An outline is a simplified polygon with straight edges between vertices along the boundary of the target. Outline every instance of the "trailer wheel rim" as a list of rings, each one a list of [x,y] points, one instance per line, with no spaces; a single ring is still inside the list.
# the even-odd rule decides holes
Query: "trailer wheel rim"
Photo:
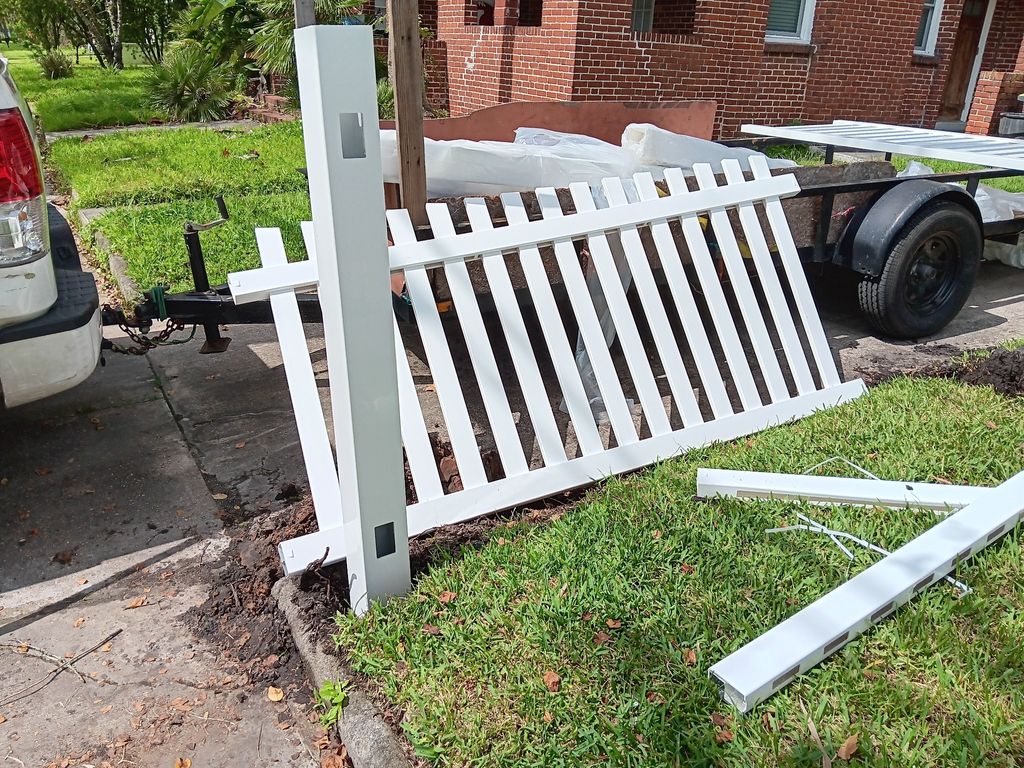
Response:
[[[916,314],[926,317],[947,302],[955,291],[960,261],[960,249],[958,239],[951,232],[939,232],[931,235],[921,243],[909,265],[906,275],[904,294],[907,307]]]

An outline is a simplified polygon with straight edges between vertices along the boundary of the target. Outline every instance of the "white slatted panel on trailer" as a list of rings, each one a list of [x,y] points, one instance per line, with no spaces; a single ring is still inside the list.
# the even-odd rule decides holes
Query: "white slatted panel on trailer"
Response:
[[[781,127],[754,125],[742,125],[742,132],[753,135],[788,139],[803,143],[832,145],[839,147],[881,152],[982,165],[1011,170],[1024,171],[1024,141],[977,135],[968,135],[928,129],[851,121],[836,121],[831,124]]]

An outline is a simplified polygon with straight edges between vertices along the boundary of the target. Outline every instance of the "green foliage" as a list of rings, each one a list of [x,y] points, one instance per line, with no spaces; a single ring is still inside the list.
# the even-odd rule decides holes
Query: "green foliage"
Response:
[[[270,72],[288,77],[293,75],[295,70],[294,47],[294,9],[293,0],[259,0],[258,8],[265,18],[256,28],[250,52],[263,71]],[[315,13],[318,24],[338,24],[362,20],[363,0],[315,0]]]
[[[338,641],[350,664],[404,713],[402,725],[414,748],[439,766],[632,766],[821,766],[822,758],[807,725],[812,719],[829,756],[854,732],[861,738],[852,766],[1013,766],[1019,764],[1024,735],[1024,664],[1019,642],[1024,630],[1024,571],[1019,528],[955,570],[975,592],[959,597],[947,584],[939,583],[744,717],[731,714],[707,668],[878,560],[860,549],[853,564],[826,538],[798,532],[766,536],[764,530],[794,521],[799,504],[694,498],[697,467],[796,473],[838,454],[885,478],[991,486],[1020,471],[1024,428],[1024,402],[946,380],[895,379],[853,403],[731,443],[697,450],[639,473],[602,484],[544,525],[525,519],[497,525],[488,539],[439,556],[406,596],[375,605],[364,617],[340,616]],[[813,507],[809,516],[893,551],[942,519],[923,511]],[[548,669],[561,676],[559,691],[551,692],[543,680]]]
[[[217,120],[226,116],[236,96],[234,72],[229,64],[216,61],[209,56],[207,51],[196,45],[187,44],[175,48],[168,56],[164,63],[154,68],[147,80],[153,106],[167,114],[171,119],[188,122]]]
[[[325,728],[331,728],[339,722],[348,697],[347,689],[349,681],[341,681],[335,682],[325,681],[318,690],[314,692],[316,706],[320,714],[320,723]]]
[[[217,194],[236,195],[275,195],[286,192],[307,192],[306,180],[298,171],[305,163],[301,123],[287,122],[245,131],[218,131],[199,128],[184,128],[172,131],[153,130],[97,136],[87,142],[72,139],[56,141],[50,147],[49,162],[62,189],[76,192],[76,204],[82,207],[104,207],[165,202],[189,198],[207,200]]]
[[[74,75],[73,64],[69,56],[57,48],[41,51],[35,58],[45,77],[50,80],[55,80],[69,78]]]
[[[125,259],[128,274],[139,285],[147,289],[155,285],[169,285],[172,291],[191,290],[193,286],[182,234],[184,221],[208,221],[218,217],[218,212],[212,197],[204,199],[186,199],[154,205],[132,205],[113,208],[93,223],[91,230],[100,229],[109,243],[109,250],[94,249],[105,264],[111,253],[119,253]],[[204,254],[211,282],[215,284],[226,281],[228,273],[260,267],[260,258],[253,230],[258,227],[281,228],[288,257],[293,260],[307,258],[299,223],[310,219],[309,197],[304,191],[282,194],[263,194],[255,196],[226,195],[225,199],[231,216],[227,223],[202,235]]]
[[[379,120],[393,120],[395,116],[394,91],[393,85],[388,79],[384,78],[377,81],[377,101]]]
[[[76,66],[74,78],[53,81],[45,77],[30,51],[22,49],[3,52],[9,61],[10,71],[19,89],[46,130],[55,131],[143,123],[157,119],[158,115],[149,105],[147,90],[144,83],[148,67],[130,65],[121,71],[100,67],[92,56],[83,56]]]
[[[180,43],[200,48],[212,62],[218,64],[227,64],[237,71],[241,71],[249,67],[248,49],[259,24],[266,19],[259,9],[257,0],[194,0],[172,25],[173,34]]]

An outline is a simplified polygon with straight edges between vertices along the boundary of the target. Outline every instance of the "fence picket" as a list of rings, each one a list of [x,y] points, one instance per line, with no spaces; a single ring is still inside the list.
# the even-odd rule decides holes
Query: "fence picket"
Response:
[[[734,321],[723,291],[701,224],[696,214],[685,214],[680,219],[684,237],[691,255],[693,264],[708,304],[708,308],[744,410],[760,407],[762,403]],[[685,177],[680,169],[666,169],[665,176],[671,195],[692,195],[686,184]]]
[[[754,203],[739,203],[737,210],[747,244],[751,251],[758,275],[787,360],[799,393],[804,394],[815,389],[813,378],[784,293]],[[730,184],[742,183],[746,180],[738,160],[726,159],[721,163],[727,180]]]
[[[637,226],[628,225],[620,230],[621,242],[663,366],[677,407],[686,426],[697,424],[703,421],[675,336],[672,329]],[[628,200],[620,178],[609,178],[603,181],[603,189],[611,207],[627,205]]]
[[[648,358],[637,328],[607,237],[604,233],[593,233],[588,238],[588,247],[625,358],[652,434],[659,435],[668,433],[672,429]],[[590,186],[585,183],[572,183],[569,188],[578,213],[597,210]]]
[[[544,464],[548,466],[566,461],[565,447],[559,433],[517,298],[502,254],[493,252],[482,256],[482,264],[521,388]],[[494,228],[483,198],[472,198],[464,201],[470,225],[476,231]]]
[[[729,275],[740,311],[772,402],[788,398],[789,394],[769,332],[751,283],[728,212],[725,208],[714,208],[709,212],[713,229]],[[698,164],[693,168],[701,191],[719,188],[710,165]]]
[[[503,379],[498,369],[494,354],[465,261],[445,263],[444,270],[459,321],[495,442],[506,476],[511,476],[526,473],[529,469],[507,397]],[[456,230],[446,203],[429,203],[426,212],[435,238],[456,237]]]
[[[318,524],[322,529],[342,525],[341,498],[337,468],[320,402],[318,390],[295,294],[291,291],[271,295],[270,300],[289,389]],[[282,235],[279,229],[257,228],[255,233],[262,264],[267,268],[287,263]]]
[[[780,199],[774,195],[764,199],[765,209],[788,281],[811,349],[822,384],[826,387],[839,386],[841,379],[804,273],[802,264]],[[773,178],[765,157],[751,156],[750,165],[755,179],[762,180]]]
[[[574,360],[574,352],[569,344],[562,319],[554,297],[552,287],[544,268],[539,250],[535,245],[520,250],[519,259],[547,347],[576,436],[582,455],[590,455],[601,452],[604,448],[581,376]],[[527,223],[528,217],[521,195],[517,193],[507,193],[500,196],[509,224]]]
[[[411,302],[435,387],[462,482],[465,488],[484,485],[487,481],[479,448],[456,370],[426,269],[421,266],[405,269],[406,289]],[[393,240],[397,243],[415,241],[416,235],[407,210],[388,210],[387,217]]]
[[[671,230],[666,220],[651,221],[651,230],[663,272],[669,285],[672,296],[714,416],[720,418],[734,412],[698,309]],[[642,173],[634,176],[634,183],[641,201],[657,199],[659,194],[651,173]]]
[[[555,256],[589,356],[607,415],[615,435],[616,441],[621,445],[638,442],[639,438],[605,339],[575,248],[571,240],[561,240],[554,243]],[[536,191],[542,214],[545,219],[556,219],[564,216],[554,188],[543,188]]]
[[[443,490],[440,484],[436,461],[423,418],[422,411],[409,365],[408,358],[397,321],[393,318],[394,341],[398,382],[400,421],[403,445],[418,499],[423,502],[443,496]],[[317,256],[312,221],[301,222],[301,229],[308,258],[315,264]],[[326,454],[330,455],[330,445]]]

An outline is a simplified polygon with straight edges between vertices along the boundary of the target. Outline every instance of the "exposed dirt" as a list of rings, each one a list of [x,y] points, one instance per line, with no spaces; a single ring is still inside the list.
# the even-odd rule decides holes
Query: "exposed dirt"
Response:
[[[972,358],[966,362],[952,361],[924,369],[919,375],[950,378],[967,384],[979,386],[991,386],[999,393],[1006,396],[1019,396],[1024,394],[1024,348],[1009,351],[998,347],[987,356]]]
[[[224,666],[233,668],[253,686],[296,684],[304,678],[301,665],[294,656],[290,631],[284,616],[278,610],[271,593],[273,586],[283,575],[277,548],[279,542],[315,531],[315,518],[311,501],[307,498],[277,512],[239,524],[228,530],[231,542],[224,554],[221,567],[213,571],[209,597],[201,604],[188,612],[185,619],[195,634],[217,644],[222,649]],[[333,614],[342,607],[344,574],[326,573],[322,571],[300,579],[311,626],[326,625]]]

